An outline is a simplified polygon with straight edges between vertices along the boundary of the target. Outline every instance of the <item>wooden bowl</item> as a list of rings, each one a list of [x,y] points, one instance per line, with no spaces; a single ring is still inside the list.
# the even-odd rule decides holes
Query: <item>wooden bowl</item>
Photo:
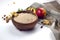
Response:
[[[38,16],[37,18],[34,22],[26,24],[16,22],[14,19],[14,18],[13,16],[12,21],[16,28],[22,31],[25,31],[32,30],[35,26],[38,20]],[[26,11],[20,11],[22,12],[17,12],[18,14],[21,13],[32,13],[34,15],[32,12]]]

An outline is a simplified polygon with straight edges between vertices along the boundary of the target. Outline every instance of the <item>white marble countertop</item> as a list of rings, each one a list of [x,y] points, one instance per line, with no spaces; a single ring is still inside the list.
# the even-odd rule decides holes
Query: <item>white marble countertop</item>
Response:
[[[28,7],[35,2],[42,3],[48,2],[53,0],[17,0],[19,1],[15,0],[0,0],[0,40],[56,40],[53,33],[49,28],[44,26],[41,30],[40,26],[42,25],[37,24],[34,30],[32,31],[20,31],[17,29],[15,27],[12,23],[11,20],[9,23],[5,23],[5,21],[3,21],[1,17],[5,14],[8,14],[13,11],[17,11],[18,8],[20,8],[24,9]],[[13,4],[14,1],[16,4]]]

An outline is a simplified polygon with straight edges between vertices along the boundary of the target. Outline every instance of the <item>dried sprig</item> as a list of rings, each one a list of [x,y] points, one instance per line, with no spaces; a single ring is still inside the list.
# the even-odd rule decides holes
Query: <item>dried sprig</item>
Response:
[[[24,10],[19,8],[18,8],[18,11],[16,12],[20,12]]]

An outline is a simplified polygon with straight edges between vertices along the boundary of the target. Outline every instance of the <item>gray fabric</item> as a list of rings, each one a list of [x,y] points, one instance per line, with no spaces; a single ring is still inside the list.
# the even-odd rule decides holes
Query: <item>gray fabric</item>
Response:
[[[60,4],[59,4],[55,1],[51,1],[53,2],[44,3],[46,9],[47,8],[49,10],[50,14],[49,15],[56,19],[57,19],[58,23],[57,24],[59,23],[60,19]],[[49,28],[53,31],[55,38],[56,36],[56,40],[60,40],[60,28],[54,24],[55,25],[50,27],[52,28]],[[56,27],[57,27],[57,28],[56,29]],[[59,30],[58,31],[58,29],[59,29]]]

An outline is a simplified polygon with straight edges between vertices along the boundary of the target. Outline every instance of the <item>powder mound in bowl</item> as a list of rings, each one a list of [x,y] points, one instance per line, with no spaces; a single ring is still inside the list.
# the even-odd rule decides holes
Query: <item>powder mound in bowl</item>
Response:
[[[36,22],[37,17],[34,15],[30,13],[21,13],[16,17],[14,17],[14,19],[16,22],[25,24],[34,22],[35,20]]]

